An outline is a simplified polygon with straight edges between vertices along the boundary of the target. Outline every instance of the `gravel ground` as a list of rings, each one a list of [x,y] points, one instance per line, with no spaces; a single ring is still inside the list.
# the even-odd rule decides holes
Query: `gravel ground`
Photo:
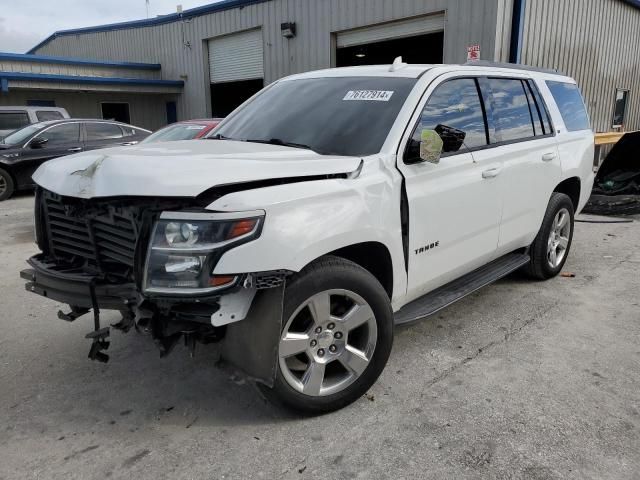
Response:
[[[535,283],[515,274],[469,297],[428,320],[397,331],[394,350],[383,376],[364,398],[340,412],[313,418],[298,418],[268,405],[253,386],[213,366],[216,356],[212,348],[200,348],[194,360],[182,346],[162,361],[151,341],[136,334],[112,333],[111,360],[107,365],[88,361],[90,317],[69,324],[55,318],[60,305],[26,292],[18,273],[35,249],[32,239],[32,195],[23,195],[0,204],[0,395],[0,479],[100,479],[109,478],[262,479],[426,478],[591,479],[639,478],[640,458],[640,224],[577,224],[573,248],[565,270],[576,276]]]

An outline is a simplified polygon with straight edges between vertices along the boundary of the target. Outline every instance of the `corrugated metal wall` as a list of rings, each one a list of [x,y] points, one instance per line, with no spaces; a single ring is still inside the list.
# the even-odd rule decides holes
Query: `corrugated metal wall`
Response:
[[[28,100],[54,100],[57,106],[66,108],[72,117],[81,118],[101,118],[101,102],[124,102],[129,103],[131,124],[152,130],[156,130],[166,124],[166,112],[165,101],[175,100],[174,96],[139,94],[115,93],[108,92],[98,93],[77,91],[73,92],[50,91],[44,90],[29,90],[11,89],[8,95],[0,95],[0,106],[26,105]]]
[[[330,67],[332,60],[332,33],[404,18],[444,11],[446,15],[444,57],[445,62],[456,63],[466,61],[466,47],[470,44],[481,44],[483,59],[493,60],[495,52],[497,7],[498,0],[273,0],[209,14],[185,21],[157,26],[59,37],[37,50],[38,54],[68,56],[86,58],[161,63],[163,78],[185,78],[185,88],[178,109],[179,119],[206,116],[210,111],[210,96],[206,39],[238,31],[262,27],[263,32],[266,84],[289,74]],[[297,22],[297,37],[290,40],[283,38],[280,32],[280,23],[288,21]]]
[[[626,130],[640,129],[640,10],[617,0],[527,0],[522,61],[527,64],[556,69],[575,78],[581,87],[590,111],[593,128],[597,131],[609,131],[611,126],[616,88],[630,89],[630,96],[626,117]]]
[[[145,69],[137,69],[107,66],[80,65],[57,63],[36,62],[7,60],[0,59],[0,71],[5,72],[14,72],[79,76],[132,78],[155,79],[160,79],[160,71],[149,70]]]

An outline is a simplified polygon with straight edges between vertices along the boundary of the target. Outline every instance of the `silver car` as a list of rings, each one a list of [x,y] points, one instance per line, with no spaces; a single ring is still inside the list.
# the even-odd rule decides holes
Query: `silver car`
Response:
[[[44,121],[65,119],[70,117],[66,109],[57,107],[35,106],[0,106],[0,140],[12,132],[27,125]]]

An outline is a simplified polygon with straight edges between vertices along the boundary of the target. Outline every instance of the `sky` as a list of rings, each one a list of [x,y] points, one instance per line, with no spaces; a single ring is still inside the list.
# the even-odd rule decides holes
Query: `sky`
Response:
[[[141,19],[147,18],[145,0],[0,0],[0,52],[24,53],[55,31]],[[171,13],[175,13],[177,4],[181,4],[186,9],[212,3],[220,0],[149,0],[149,17]]]

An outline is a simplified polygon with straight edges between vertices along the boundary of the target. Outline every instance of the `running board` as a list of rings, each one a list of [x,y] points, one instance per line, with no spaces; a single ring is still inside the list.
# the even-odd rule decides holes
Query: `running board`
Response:
[[[434,314],[444,308],[485,286],[492,283],[522,267],[531,260],[528,254],[512,253],[499,258],[488,264],[475,270],[470,273],[443,286],[409,303],[395,313],[395,325],[401,325],[411,323]]]

